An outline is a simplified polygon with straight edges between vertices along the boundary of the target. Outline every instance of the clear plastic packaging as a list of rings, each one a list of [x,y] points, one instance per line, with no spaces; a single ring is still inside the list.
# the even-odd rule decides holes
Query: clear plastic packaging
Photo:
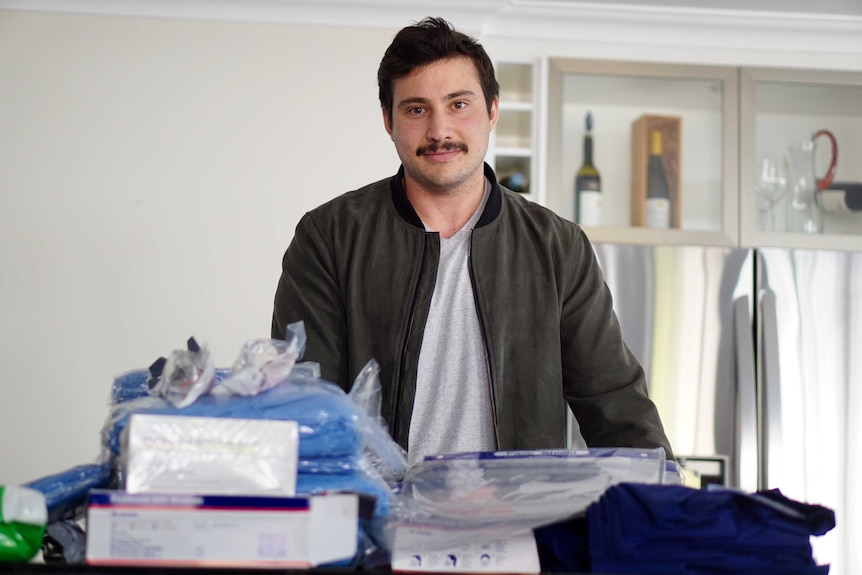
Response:
[[[665,472],[665,454],[662,449],[608,448],[462,453],[427,457],[408,468],[393,517],[402,533],[415,526],[423,526],[421,546],[440,549],[461,543],[491,540],[543,526],[582,513],[612,485],[624,482],[662,484]]]
[[[174,350],[164,362],[157,360],[151,367],[154,383],[150,390],[151,395],[164,398],[178,408],[186,407],[211,390],[215,382],[215,365],[211,354],[205,346],[201,347],[192,336],[187,342],[187,350]]]
[[[286,339],[257,339],[246,342],[233,366],[231,376],[222,381],[216,389],[217,394],[223,392],[238,395],[255,395],[267,390],[284,381],[289,377],[296,363],[305,351],[306,335],[302,321],[287,326]]]
[[[665,471],[662,483],[674,485],[685,485],[685,478],[682,470],[679,464],[675,461],[668,460],[666,462]]]
[[[141,397],[148,396],[152,377],[149,369],[141,368],[126,371],[113,378],[108,405],[113,405]],[[321,378],[320,366],[317,362],[306,361],[300,361],[293,365],[292,373],[312,378]],[[216,368],[214,385],[213,390],[217,390],[220,383],[232,375],[233,368]]]
[[[372,360],[358,376],[350,397],[339,387],[320,378],[319,364],[311,362],[297,362],[285,380],[252,395],[236,395],[216,391],[226,384],[226,379],[185,407],[178,407],[163,397],[150,395],[127,400],[113,405],[102,431],[103,461],[112,462],[115,467],[118,485],[122,487],[127,479],[127,455],[124,449],[127,426],[132,414],[171,415],[296,421],[299,429],[299,453],[296,492],[300,494],[314,494],[335,490],[363,492],[376,498],[375,517],[381,520],[389,513],[393,485],[402,479],[406,468],[406,456],[400,446],[390,437],[380,416],[380,395],[379,366]]]
[[[112,382],[108,404],[110,406],[149,395],[151,385],[155,384],[155,380],[148,368],[135,368],[137,369],[128,370],[115,376]],[[216,368],[214,385],[218,385],[223,380],[231,375],[231,368]]]
[[[333,384],[296,374],[281,384],[265,392],[252,396],[219,395],[210,393],[199,398],[195,403],[183,408],[176,407],[163,398],[149,396],[127,401],[113,406],[102,431],[102,442],[107,460],[120,455],[124,430],[132,413],[254,419],[270,419],[295,420],[299,423],[300,441],[300,457],[332,457],[354,454],[361,450],[363,438],[357,423],[356,408],[347,398],[343,390]]]
[[[365,453],[374,469],[391,485],[396,485],[403,480],[407,467],[407,454],[399,444],[393,440],[381,415],[382,393],[379,377],[380,367],[376,360],[372,359],[360,370],[348,395],[349,399],[359,408],[359,414],[364,420],[362,426],[365,442]]]

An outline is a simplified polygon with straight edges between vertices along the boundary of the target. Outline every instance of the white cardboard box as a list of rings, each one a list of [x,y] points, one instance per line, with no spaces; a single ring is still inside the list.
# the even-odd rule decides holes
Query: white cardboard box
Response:
[[[358,531],[358,496],[354,494],[331,494],[308,497],[281,497],[132,493],[108,490],[92,490],[89,495],[86,556],[88,564],[281,567],[302,568],[348,560],[356,555]]]

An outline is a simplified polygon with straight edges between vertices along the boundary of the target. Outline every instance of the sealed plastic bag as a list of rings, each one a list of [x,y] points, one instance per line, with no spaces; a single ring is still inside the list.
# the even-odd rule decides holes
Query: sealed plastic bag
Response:
[[[361,432],[356,425],[355,407],[351,404],[342,390],[333,384],[305,378],[291,378],[286,382],[258,395],[250,396],[240,396],[207,394],[185,408],[178,408],[162,398],[148,396],[124,402],[113,407],[102,432],[103,447],[108,451],[107,459],[120,455],[122,440],[121,435],[132,413],[257,419],[296,420],[299,424],[300,441],[299,448],[299,457],[329,457],[354,454],[361,450],[362,442]]]
[[[299,362],[285,381],[254,395],[234,395],[211,392],[203,395],[190,405],[180,408],[161,397],[145,396],[115,404],[102,431],[104,461],[115,461],[118,479],[123,483],[125,475],[124,432],[132,414],[147,414],[282,420],[297,421],[299,428],[299,451],[297,493],[316,493],[335,490],[354,491],[373,495],[378,501],[375,515],[381,517],[387,514],[392,483],[402,478],[407,463],[403,451],[388,434],[379,416],[379,406],[370,398],[379,397],[379,367],[371,362],[356,380],[357,393],[349,397],[340,387],[320,379],[316,364],[305,366]]]
[[[663,484],[665,469],[664,449],[608,448],[483,452],[450,454],[427,457],[409,467],[392,518],[399,537],[412,537],[409,547],[440,549],[464,543],[491,540],[530,530],[582,513],[611,486],[623,482]]]

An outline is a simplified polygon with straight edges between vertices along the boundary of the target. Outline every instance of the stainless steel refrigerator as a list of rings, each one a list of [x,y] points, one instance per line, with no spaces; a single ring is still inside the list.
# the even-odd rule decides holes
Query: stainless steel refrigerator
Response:
[[[651,396],[656,403],[676,455],[703,474],[706,480],[752,491],[774,487],[796,500],[825,505],[835,511],[837,527],[824,536],[812,539],[816,560],[831,564],[832,575],[862,574],[862,327],[862,253],[776,248],[738,249],[716,247],[595,244],[595,249],[612,294],[626,341],[646,371]],[[582,445],[576,423],[570,419],[570,445]]]

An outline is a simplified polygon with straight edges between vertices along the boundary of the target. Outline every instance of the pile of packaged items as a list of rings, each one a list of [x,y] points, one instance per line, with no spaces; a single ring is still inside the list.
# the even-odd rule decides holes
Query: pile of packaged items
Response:
[[[716,575],[825,575],[829,566],[815,564],[809,537],[824,534],[835,526],[834,512],[822,506],[795,502],[774,489],[751,494],[717,485],[702,490],[684,486],[675,462],[665,462],[664,450],[594,448],[442,455],[428,458],[408,468],[398,505],[392,566],[395,571],[460,571],[504,573],[615,573]]]
[[[439,454],[407,466],[405,453],[390,436],[380,415],[379,366],[372,360],[358,376],[349,394],[321,378],[318,364],[301,361],[306,335],[301,323],[289,326],[285,341],[265,339],[246,342],[231,369],[216,369],[208,350],[193,340],[145,369],[131,370],[115,378],[97,462],[33,481],[13,493],[19,512],[0,514],[0,547],[16,536],[20,543],[17,560],[34,551],[41,537],[44,561],[117,565],[383,569],[401,572],[541,573],[566,572],[713,574],[758,572],[805,575],[829,571],[813,562],[809,538],[834,528],[834,514],[826,508],[795,502],[775,491],[749,494],[725,488],[702,490],[684,486],[677,462],[667,461],[663,449],[603,448]],[[19,517],[11,533],[2,517]],[[42,515],[31,497],[34,493],[44,499]]]
[[[108,417],[102,431],[102,453],[97,464],[84,465],[25,485],[45,495],[49,514],[47,536],[57,560],[69,563],[311,567],[319,565],[349,567],[367,564],[384,551],[380,543],[394,485],[403,477],[407,458],[379,421],[379,384],[377,364],[372,360],[357,378],[350,394],[320,378],[318,364],[300,361],[306,339],[302,323],[289,326],[286,340],[255,340],[246,343],[232,369],[216,369],[207,348],[190,339],[186,347],[144,369],[133,370],[114,378]],[[47,562],[53,551],[42,549]],[[79,518],[86,511],[85,529]]]
[[[532,530],[581,514],[611,486],[626,482],[660,485],[667,481],[678,482],[680,477],[674,466],[668,469],[663,449],[594,448],[569,450],[507,451],[451,454],[428,457],[408,468],[397,503],[397,512],[390,522],[394,531],[392,561],[393,570],[426,572],[459,571],[502,573],[538,573],[543,565]]]

